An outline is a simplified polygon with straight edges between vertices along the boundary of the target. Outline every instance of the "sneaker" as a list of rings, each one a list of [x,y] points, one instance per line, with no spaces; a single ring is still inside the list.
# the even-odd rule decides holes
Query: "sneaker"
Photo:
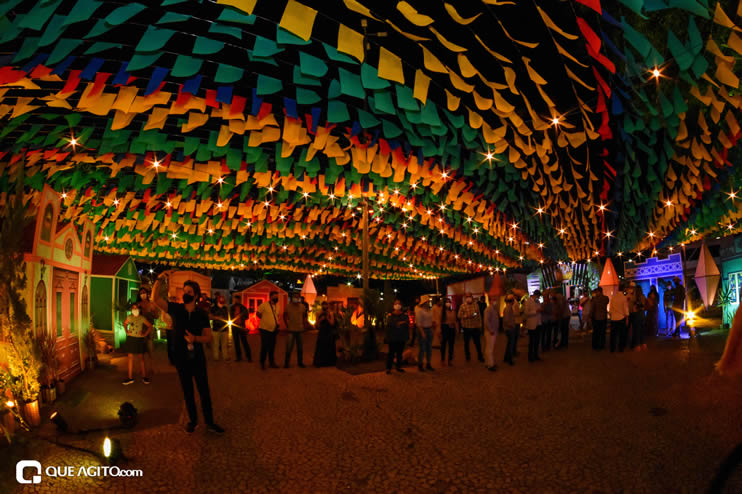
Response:
[[[489,371],[493,372],[497,370],[497,366],[490,366],[492,367],[488,367],[488,371]]]
[[[386,374],[391,374],[391,369],[387,369],[389,370],[386,370]]]
[[[145,384],[149,384],[151,383],[151,379],[146,377],[142,379],[142,382]]]
[[[218,434],[222,434],[226,431],[218,425],[214,423],[210,423],[212,424],[207,424],[207,431],[210,432]]]
[[[429,363],[426,367],[427,370],[434,371],[434,369]]]
[[[124,379],[122,382],[123,385],[129,385],[134,383],[135,382],[133,378],[126,378],[128,379]]]
[[[290,366],[287,362],[284,366],[284,369],[286,369],[290,368]]]
[[[276,369],[279,368],[275,363],[271,363],[270,366],[270,368]]]
[[[192,422],[188,422],[186,426],[186,432],[189,433],[193,433],[196,427],[196,424]]]
[[[395,369],[397,370],[397,371],[401,373],[405,373],[405,370],[402,368],[399,367]]]
[[[424,372],[425,371],[424,367],[420,364],[419,366],[418,364],[418,368],[420,372]]]
[[[303,363],[299,363],[298,366],[300,368],[305,368],[305,365]]]
[[[452,367],[453,365],[452,361],[450,359],[447,364],[449,367]]]

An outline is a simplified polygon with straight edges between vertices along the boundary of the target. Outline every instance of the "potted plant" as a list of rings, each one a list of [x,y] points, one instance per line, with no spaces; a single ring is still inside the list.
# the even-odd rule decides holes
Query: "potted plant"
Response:
[[[18,393],[14,395],[17,400],[22,402],[27,421],[32,425],[40,425],[39,405],[38,401],[40,389],[39,376],[42,366],[37,343],[32,333],[31,322],[23,295],[27,282],[25,264],[23,257],[22,241],[25,224],[25,216],[23,176],[24,167],[20,166],[15,179],[15,192],[9,199],[0,222],[0,236],[3,240],[3,247],[0,251],[0,340],[4,342],[0,347],[0,361],[6,362],[6,367],[2,372],[8,373],[19,386]]]
[[[56,399],[56,382],[58,367],[58,361],[56,353],[56,337],[52,334],[38,337],[38,344],[40,352],[40,357],[43,365],[41,390],[42,402],[49,404],[53,403]]]
[[[84,342],[86,349],[87,356],[86,359],[86,368],[91,369],[95,369],[97,362],[97,340],[96,336],[97,334],[96,330],[91,326],[88,331],[84,337]]]

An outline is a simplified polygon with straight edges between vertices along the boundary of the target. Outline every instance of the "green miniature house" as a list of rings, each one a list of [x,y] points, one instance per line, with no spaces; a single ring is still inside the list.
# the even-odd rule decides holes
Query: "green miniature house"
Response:
[[[126,319],[128,305],[131,301],[136,300],[141,281],[135,264],[129,256],[96,254],[93,260],[91,283],[91,317],[93,325],[110,344],[117,348],[125,341],[125,333],[122,322]]]

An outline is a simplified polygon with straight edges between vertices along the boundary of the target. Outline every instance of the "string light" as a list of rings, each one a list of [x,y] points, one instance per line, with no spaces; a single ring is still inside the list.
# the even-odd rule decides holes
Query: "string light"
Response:
[[[652,76],[656,79],[659,79],[660,75],[661,77],[661,72],[656,66],[651,72]]]
[[[560,122],[560,118],[558,116],[554,116],[551,121],[554,126],[558,126]]]
[[[728,194],[730,200],[735,200],[737,196],[737,192],[733,190]]]
[[[605,205],[601,203],[599,206],[599,210],[601,213],[605,211],[606,210],[606,206]]]
[[[219,184],[223,184],[224,180],[223,177],[219,177],[217,180],[217,181]]]
[[[152,164],[153,166],[153,168],[158,169],[160,166],[160,162],[158,160],[154,160]]]
[[[606,233],[605,231],[605,235],[607,238],[611,238],[612,237],[612,233],[611,231],[607,231]]]
[[[668,207],[672,207],[673,205],[672,201],[671,200],[667,200],[665,203],[665,206]]]

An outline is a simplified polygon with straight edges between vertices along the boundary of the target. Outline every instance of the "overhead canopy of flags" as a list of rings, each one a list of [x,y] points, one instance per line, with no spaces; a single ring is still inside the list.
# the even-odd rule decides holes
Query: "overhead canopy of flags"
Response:
[[[0,5],[0,196],[5,204],[21,166],[30,203],[46,183],[63,195],[65,220],[94,220],[97,251],[129,253],[139,259],[223,269],[257,266],[317,273],[357,274],[361,255],[362,201],[369,202],[371,272],[376,277],[411,278],[517,267],[544,259],[575,260],[734,231],[740,215],[735,193],[742,184],[738,153],[740,97],[736,60],[742,53],[742,6],[703,0],[568,0],[557,2],[494,0],[459,2],[339,0],[234,0],[113,3],[94,0],[9,0]]]

